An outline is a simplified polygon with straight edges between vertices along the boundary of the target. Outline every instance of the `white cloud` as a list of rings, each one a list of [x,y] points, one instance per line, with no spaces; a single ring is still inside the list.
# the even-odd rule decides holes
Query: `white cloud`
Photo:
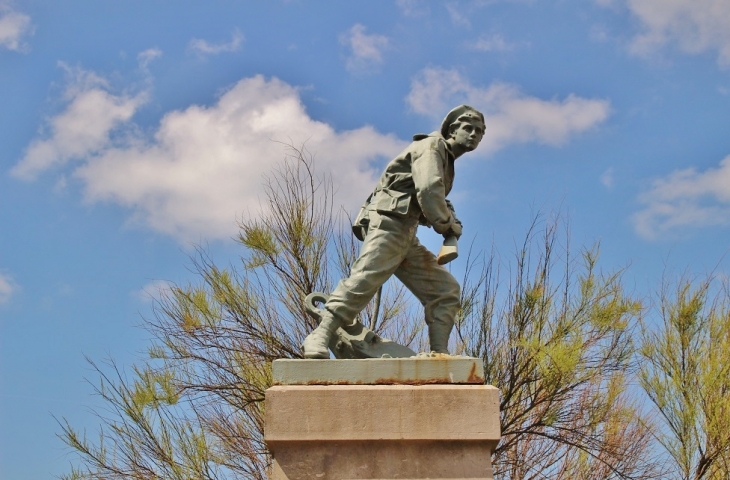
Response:
[[[593,25],[590,29],[589,38],[593,41],[600,43],[604,43],[610,40],[609,32],[605,26],[596,24],[598,25]]]
[[[462,11],[460,10],[464,8],[464,3],[449,2],[445,6],[453,25],[459,27],[470,28],[471,24],[469,20],[467,15]]]
[[[72,159],[80,159],[109,147],[112,131],[129,120],[147,96],[143,93],[132,96],[127,94],[115,95],[109,92],[109,85],[104,79],[93,73],[61,64],[70,78],[69,85],[65,92],[65,100],[69,103],[63,112],[49,120],[50,137],[34,140],[28,147],[22,160],[11,170],[11,174],[21,179],[32,180],[40,173],[55,165],[62,165]]]
[[[246,211],[256,212],[263,197],[262,177],[283,159],[287,149],[279,141],[299,146],[306,141],[306,148],[315,155],[316,169],[321,174],[331,174],[339,188],[334,202],[349,209],[359,206],[372,188],[378,171],[372,168],[371,162],[382,157],[390,158],[406,145],[392,135],[382,135],[369,126],[341,132],[308,116],[295,88],[279,80],[256,76],[241,80],[210,106],[192,105],[183,110],[171,111],[164,116],[152,138],[143,136],[140,129],[126,128],[134,133],[113,142],[108,134],[95,136],[98,141],[79,158],[80,164],[71,174],[83,184],[85,197],[89,202],[108,201],[128,207],[134,212],[133,220],[170,235],[186,243],[203,239],[230,238],[237,232],[236,221]],[[20,161],[15,170],[37,174],[48,167],[64,161],[56,148],[41,162]],[[55,125],[72,116],[78,124],[86,124],[98,116],[95,110],[85,110],[90,116],[68,115],[77,101],[73,98],[67,110],[50,121]],[[107,92],[98,98],[103,99],[120,99]],[[49,141],[55,146],[55,136]]]
[[[150,302],[162,299],[171,291],[174,284],[171,282],[164,280],[155,280],[143,286],[140,290],[132,293],[134,297],[143,302]]]
[[[396,0],[396,4],[403,14],[403,15],[407,17],[411,17],[415,18],[427,15],[430,13],[429,3],[423,0]]]
[[[346,61],[346,68],[353,73],[365,73],[370,72],[377,68],[383,61],[383,52],[389,45],[389,40],[386,36],[374,34],[370,35],[366,33],[366,27],[360,24],[356,24],[344,34],[340,36],[340,43],[346,46],[350,51]]]
[[[437,68],[427,68],[418,74],[412,83],[407,102],[414,111],[440,119],[450,108],[462,103],[472,105],[484,113],[486,130],[479,151],[490,153],[509,144],[535,141],[551,145],[559,145],[565,143],[571,135],[587,130],[604,121],[610,113],[609,101],[598,99],[585,99],[572,94],[561,100],[544,100],[523,94],[517,86],[496,82],[487,87],[474,86],[457,71]]]
[[[599,179],[602,185],[608,189],[612,188],[614,184],[614,171],[612,167],[602,173]]]
[[[0,3],[0,46],[15,51],[28,51],[28,44],[22,40],[24,36],[33,34],[33,29],[31,23],[31,19],[28,15],[15,11]]]
[[[151,48],[140,52],[137,56],[137,58],[140,68],[146,69],[151,62],[157,58],[161,57],[163,53],[159,48]]]
[[[10,275],[0,272],[0,305],[8,303],[13,294],[17,292],[18,288],[16,284]]]
[[[506,41],[503,36],[496,34],[488,36],[484,35],[480,36],[477,40],[469,43],[468,46],[471,49],[483,52],[505,52],[514,50],[516,46],[513,44]]]
[[[227,52],[234,52],[240,50],[241,47],[244,40],[243,34],[237,29],[232,34],[231,41],[225,43],[215,44],[209,43],[208,41],[201,39],[192,39],[189,44],[189,47],[196,52],[203,55],[214,55]]]
[[[676,43],[685,52],[695,54],[715,49],[718,55],[717,62],[724,67],[730,67],[730,1],[726,0],[626,0],[627,7],[642,23],[644,31],[633,39],[631,46],[631,52],[641,55],[649,54],[667,43]]]
[[[650,190],[642,194],[639,200],[645,207],[634,215],[633,220],[637,233],[646,238],[654,238],[679,228],[730,225],[730,155],[722,160],[717,168],[713,168],[700,172],[693,168],[678,170],[663,178],[654,181]]]

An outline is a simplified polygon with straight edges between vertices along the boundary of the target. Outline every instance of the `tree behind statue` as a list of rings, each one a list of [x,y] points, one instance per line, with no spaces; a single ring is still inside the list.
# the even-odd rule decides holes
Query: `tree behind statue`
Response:
[[[331,181],[315,176],[312,158],[304,148],[289,147],[289,157],[267,180],[267,202],[257,218],[241,220],[239,241],[245,250],[240,267],[217,267],[201,249],[193,261],[201,282],[197,285],[175,286],[158,301],[154,318],[145,321],[156,340],[149,350],[149,358],[126,373],[112,364],[93,363],[100,375],[95,387],[103,402],[97,438],[89,439],[63,419],[61,437],[79,457],[66,479],[164,478],[169,479],[266,479],[271,460],[263,440],[264,391],[271,385],[271,362],[278,358],[302,358],[301,341],[315,326],[302,301],[312,291],[329,291],[334,280],[348,275],[358,246],[333,212]],[[451,351],[483,358],[488,382],[501,389],[502,441],[492,459],[498,479],[527,479],[686,478],[667,476],[665,458],[658,454],[651,423],[639,413],[636,388],[630,388],[636,365],[633,341],[642,305],[625,293],[620,272],[602,275],[597,268],[597,249],[587,249],[575,261],[560,230],[560,221],[535,220],[513,262],[474,253],[462,255],[466,269]],[[420,307],[398,283],[387,283],[383,292],[360,313],[359,320],[377,333],[422,352],[428,346]],[[498,285],[499,263],[509,264],[510,279]]]

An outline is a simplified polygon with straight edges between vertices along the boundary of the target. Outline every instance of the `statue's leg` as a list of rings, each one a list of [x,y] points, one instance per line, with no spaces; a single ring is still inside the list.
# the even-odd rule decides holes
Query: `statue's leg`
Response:
[[[439,353],[448,353],[448,341],[460,304],[460,287],[457,281],[446,268],[437,264],[436,257],[414,237],[413,243],[403,261],[394,273],[419,300],[423,304],[425,312],[425,320],[428,326],[431,351]]]
[[[417,227],[417,218],[396,218],[371,212],[370,217],[370,224],[358,258],[352,266],[349,277],[340,281],[325,305],[326,310],[345,324],[351,324],[357,316],[373,297],[381,285],[386,282],[401,263],[407,254],[413,241]]]
[[[405,257],[415,236],[417,225],[417,218],[397,218],[370,212],[370,224],[358,258],[353,265],[349,277],[341,280],[325,304],[321,323],[305,340],[303,347],[307,358],[329,358],[328,344],[331,336],[341,325],[350,325],[372,298],[383,283],[393,274]]]

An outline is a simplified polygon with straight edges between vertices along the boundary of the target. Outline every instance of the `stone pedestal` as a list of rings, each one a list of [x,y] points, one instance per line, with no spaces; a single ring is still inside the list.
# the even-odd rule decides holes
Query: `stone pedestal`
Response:
[[[500,439],[498,389],[483,384],[483,370],[479,359],[441,356],[433,358],[346,360],[278,360],[274,362],[274,381],[278,384],[266,391],[265,439],[275,459],[271,478],[277,480],[322,479],[326,480],[357,479],[492,479],[491,453]]]

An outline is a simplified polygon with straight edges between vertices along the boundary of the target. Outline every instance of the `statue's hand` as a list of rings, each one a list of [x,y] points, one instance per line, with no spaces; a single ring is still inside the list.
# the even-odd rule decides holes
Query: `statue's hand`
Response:
[[[462,235],[463,229],[463,225],[457,220],[456,220],[449,229],[444,235],[444,237],[450,236],[454,236],[458,239]]]

